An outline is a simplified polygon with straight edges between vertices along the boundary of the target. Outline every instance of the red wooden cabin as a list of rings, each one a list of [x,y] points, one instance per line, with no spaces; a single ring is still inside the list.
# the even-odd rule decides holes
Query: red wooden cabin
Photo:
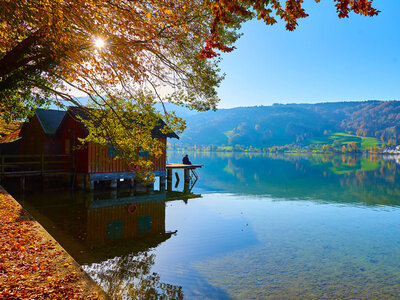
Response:
[[[59,138],[56,134],[57,129],[65,115],[65,111],[54,110],[36,109],[34,116],[29,119],[29,121],[24,123],[19,134],[21,138],[19,142],[17,154],[62,154],[60,146]]]
[[[77,107],[70,107],[66,113],[58,128],[57,132],[63,154],[73,154],[75,157],[76,170],[78,177],[85,176],[86,184],[93,184],[94,181],[99,181],[123,179],[132,179],[134,175],[128,168],[126,163],[122,160],[112,156],[112,151],[104,147],[89,142],[79,149],[74,148],[82,143],[77,138],[85,138],[89,133],[78,117],[84,118],[88,117],[83,110]],[[161,140],[165,146],[163,155],[157,159],[150,157],[153,161],[155,176],[166,177],[166,141],[167,137],[174,138],[179,138],[175,133],[163,134],[158,130],[153,130],[153,136]]]
[[[71,156],[66,156],[61,154],[60,140],[56,133],[58,127],[66,112],[58,110],[54,110],[36,109],[35,113],[28,121],[24,123],[20,129],[9,135],[0,141],[1,165],[1,176],[15,176],[36,175],[43,175],[46,173],[65,173],[62,175],[68,175],[71,171]]]

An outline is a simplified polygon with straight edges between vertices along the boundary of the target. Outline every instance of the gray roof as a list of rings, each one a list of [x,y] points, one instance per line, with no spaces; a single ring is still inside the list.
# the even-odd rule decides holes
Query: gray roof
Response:
[[[179,136],[174,132],[162,133],[162,129],[166,126],[166,124],[163,120],[159,119],[158,124],[153,128],[152,133],[152,137],[160,137],[175,138],[179,139]],[[86,120],[90,119],[90,115],[88,113],[89,109],[82,108],[78,107],[69,107],[68,111],[67,112],[71,114],[74,118],[78,116],[84,120]],[[80,122],[79,118],[75,118],[79,121]],[[87,131],[86,127],[84,131]]]
[[[41,109],[39,108],[35,110],[35,113],[46,135],[47,134],[53,134],[55,133],[63,118],[66,112],[65,111],[46,109]]]

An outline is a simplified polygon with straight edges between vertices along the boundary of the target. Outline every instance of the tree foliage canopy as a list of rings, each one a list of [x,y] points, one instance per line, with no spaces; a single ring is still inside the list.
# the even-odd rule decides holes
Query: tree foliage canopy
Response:
[[[0,114],[7,119],[20,119],[31,113],[35,107],[48,105],[52,103],[82,105],[71,91],[78,91],[89,96],[91,106],[112,111],[110,118],[119,119],[120,114],[133,107],[137,113],[146,113],[151,110],[154,118],[161,117],[150,108],[157,101],[168,101],[199,110],[215,109],[218,101],[216,89],[223,78],[218,69],[218,51],[229,52],[234,49],[233,45],[239,36],[240,23],[255,17],[264,20],[266,24],[271,25],[277,22],[276,18],[283,19],[288,30],[296,29],[298,19],[308,16],[302,6],[304,0],[128,0],[24,0],[18,1],[0,0]],[[351,11],[362,15],[373,16],[379,12],[372,7],[372,0],[335,0],[339,18],[347,17]],[[184,129],[184,122],[165,111],[164,117],[170,129],[180,132]],[[150,132],[143,133],[151,141]],[[135,137],[131,134],[132,143]],[[102,132],[108,132],[106,127]]]

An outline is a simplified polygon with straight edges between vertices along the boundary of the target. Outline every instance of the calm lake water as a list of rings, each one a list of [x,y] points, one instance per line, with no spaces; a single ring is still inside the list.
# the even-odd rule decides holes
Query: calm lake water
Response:
[[[199,179],[189,195],[182,195],[183,174],[179,173],[181,180],[176,188],[174,179],[174,192],[132,196],[129,191],[88,193],[80,192],[49,192],[31,195],[13,194],[106,291],[116,299],[156,298],[187,299],[253,299],[276,298],[283,299],[304,298],[400,298],[400,164],[393,158],[311,155],[272,155],[237,153],[189,153],[191,161],[205,166],[198,171]],[[169,162],[180,162],[183,153],[169,153]]]

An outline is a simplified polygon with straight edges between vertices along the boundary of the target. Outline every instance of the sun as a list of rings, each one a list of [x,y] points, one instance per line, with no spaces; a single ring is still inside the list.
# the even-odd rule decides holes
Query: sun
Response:
[[[101,47],[102,49],[105,45],[105,43],[104,39],[100,38],[96,38],[94,42],[95,46],[100,49]]]

